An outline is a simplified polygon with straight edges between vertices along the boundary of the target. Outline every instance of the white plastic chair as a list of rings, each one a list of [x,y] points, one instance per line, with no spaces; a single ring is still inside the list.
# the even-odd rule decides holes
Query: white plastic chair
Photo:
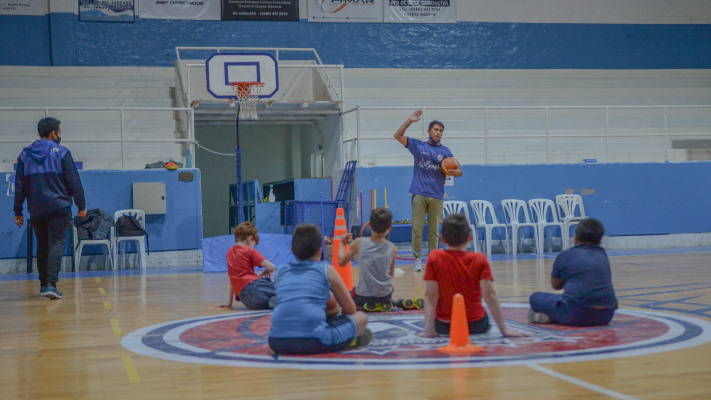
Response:
[[[511,230],[512,254],[517,254],[518,246],[518,239],[519,233],[524,234],[523,228],[530,228],[533,232],[533,241],[537,240],[536,236],[537,228],[536,224],[531,222],[527,205],[525,201],[517,199],[505,199],[500,201],[504,211],[506,223]]]
[[[145,241],[146,239],[145,235],[139,236],[119,236],[117,231],[116,233],[113,246],[114,266],[117,267],[119,263],[118,260],[118,256],[120,245],[123,242],[133,241],[137,242],[138,248],[138,255],[141,268],[145,270],[147,265],[146,260],[146,245]],[[145,213],[143,210],[133,209],[127,209],[123,210],[119,210],[114,213],[114,225],[118,220],[120,216],[129,215],[136,217],[142,228],[145,229]],[[125,266],[126,250],[124,245],[124,251],[122,256],[121,265]]]
[[[565,248],[571,247],[571,242],[570,227],[577,224],[581,221],[587,218],[584,208],[582,198],[580,195],[574,194],[561,194],[556,196],[556,205],[559,212],[560,219],[563,224],[565,240]],[[576,214],[576,208],[578,211]]]
[[[442,221],[447,215],[455,213],[460,213],[464,214],[466,218],[469,222],[472,236],[472,243],[474,251],[478,252],[477,240],[475,240],[476,229],[474,224],[470,223],[472,221],[467,204],[463,201],[443,201],[443,210]]]
[[[114,268],[113,255],[114,226],[110,228],[108,239],[78,239],[77,227],[72,223],[73,235],[73,245],[75,250],[74,265],[74,270],[78,272],[83,249],[87,245],[99,245],[106,246],[108,259],[112,269]]]
[[[554,235],[554,227],[559,227],[561,234],[561,248],[565,248],[567,245],[567,241],[564,233],[564,224],[558,220],[555,203],[549,199],[536,198],[538,199],[530,199],[528,202],[531,212],[532,220],[536,225],[537,233],[537,247],[538,253],[542,254],[544,251],[545,240],[544,242],[546,228],[550,228],[551,238],[552,239]]]
[[[478,229],[484,229],[485,233],[484,241],[487,255],[491,255],[492,239],[492,231],[499,228],[504,230],[505,238],[504,246],[506,251],[508,251],[508,229],[506,225],[498,222],[492,203],[484,200],[471,200],[470,204],[474,214],[474,224],[476,228],[475,235],[475,240],[478,240]]]

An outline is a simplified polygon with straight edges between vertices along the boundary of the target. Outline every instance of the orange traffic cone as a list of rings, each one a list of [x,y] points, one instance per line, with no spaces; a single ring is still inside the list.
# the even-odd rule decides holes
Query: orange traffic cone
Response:
[[[458,293],[454,295],[450,329],[450,344],[437,349],[441,351],[451,353],[472,353],[481,351],[482,348],[471,344],[469,338],[469,328],[466,315],[466,311],[462,294]]]
[[[332,263],[346,285],[347,290],[351,291],[354,287],[351,263],[349,262],[343,266],[338,265],[338,255],[340,247],[340,241],[339,237],[347,234],[347,229],[344,214],[344,210],[341,208],[337,208],[334,228],[333,251],[333,258]],[[345,244],[345,250],[348,252],[349,246]]]

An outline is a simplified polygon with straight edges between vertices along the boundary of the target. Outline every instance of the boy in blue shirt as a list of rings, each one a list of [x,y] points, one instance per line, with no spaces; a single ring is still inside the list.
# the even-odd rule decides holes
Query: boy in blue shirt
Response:
[[[538,323],[556,323],[573,326],[596,326],[607,325],[612,319],[618,305],[612,282],[610,262],[605,251],[600,245],[604,232],[604,228],[601,222],[592,218],[587,218],[578,224],[574,238],[576,246],[559,254],[554,263],[551,278],[552,287],[556,290],[563,289],[563,294],[557,294],[538,292],[532,294],[529,301],[531,308],[528,314],[528,321]]]
[[[394,138],[408,149],[414,159],[414,165],[413,176],[410,191],[412,195],[412,245],[415,260],[413,270],[417,272],[422,271],[421,251],[422,247],[422,234],[424,227],[425,215],[427,215],[428,231],[428,245],[429,251],[436,249],[439,239],[438,230],[443,209],[444,186],[446,178],[440,168],[440,164],[445,158],[453,156],[449,148],[441,144],[444,128],[444,123],[435,120],[430,122],[428,130],[429,139],[425,142],[405,136],[405,132],[412,123],[420,120],[423,110],[416,110],[408,119],[395,133]],[[462,169],[458,168],[450,174],[456,178],[462,175]]]
[[[356,310],[356,305],[340,276],[333,266],[321,260],[322,235],[319,228],[312,224],[300,224],[294,229],[292,241],[292,250],[297,260],[279,267],[275,284],[276,292],[276,304],[272,315],[269,335],[269,346],[276,354],[321,354],[339,351],[348,347],[366,346],[372,338],[372,332],[366,328],[367,316],[364,312]],[[333,295],[342,309],[342,314],[327,319],[327,303]]]

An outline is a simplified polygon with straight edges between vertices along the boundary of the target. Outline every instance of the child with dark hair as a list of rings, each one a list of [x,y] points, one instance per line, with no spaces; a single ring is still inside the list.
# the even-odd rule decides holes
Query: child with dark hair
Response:
[[[447,246],[446,250],[433,250],[428,257],[424,278],[426,283],[425,296],[425,322],[424,331],[420,336],[431,337],[449,333],[451,321],[453,298],[459,292],[464,298],[470,334],[487,332],[490,328],[488,317],[481,303],[482,295],[485,300],[494,319],[502,335],[508,337],[527,336],[523,333],[508,329],[504,320],[493,284],[493,276],[485,254],[466,251],[471,232],[467,218],[462,214],[456,213],[447,215],[442,225],[442,242]]]
[[[379,311],[383,312],[392,310],[393,306],[392,298],[393,290],[392,278],[394,273],[397,249],[386,237],[392,228],[392,214],[387,208],[378,208],[371,211],[369,224],[372,232],[372,236],[357,238],[351,242],[352,234],[343,235],[338,254],[338,265],[345,265],[354,258],[358,259],[359,277],[358,283],[351,293],[356,305],[366,311],[371,312]],[[346,252],[345,245],[350,244],[350,248]]]
[[[577,226],[574,240],[575,246],[560,253],[554,262],[551,277],[552,288],[556,290],[563,289],[563,294],[536,292],[531,295],[529,301],[531,308],[528,314],[528,321],[538,323],[556,323],[573,326],[596,326],[607,325],[612,319],[618,305],[612,282],[610,262],[604,249],[600,246],[604,231],[603,223],[593,218],[588,218],[581,221]]]
[[[277,354],[321,354],[339,351],[346,348],[367,345],[372,338],[372,332],[366,328],[368,318],[364,312],[358,311],[342,279],[333,266],[321,260],[322,252],[322,235],[319,228],[312,224],[299,224],[294,230],[292,240],[292,250],[296,260],[280,267],[276,283],[276,304],[271,320],[271,327],[269,331],[269,346]],[[342,310],[342,314],[327,319],[327,305],[331,297],[335,297]]]
[[[235,245],[229,249],[227,255],[228,273],[230,280],[230,296],[228,304],[219,307],[231,308],[236,293],[239,299],[248,309],[256,310],[273,308],[275,292],[274,284],[270,278],[275,269],[274,264],[267,260],[255,247],[259,242],[259,238],[256,227],[251,222],[243,222],[234,229]],[[255,265],[265,269],[261,274],[257,275],[254,270]]]

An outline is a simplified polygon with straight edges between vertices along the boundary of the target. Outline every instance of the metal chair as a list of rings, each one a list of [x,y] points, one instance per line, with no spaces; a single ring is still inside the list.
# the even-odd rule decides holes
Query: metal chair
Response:
[[[113,246],[114,266],[117,267],[119,263],[118,256],[121,242],[135,241],[138,246],[138,254],[137,254],[141,268],[145,270],[147,266],[146,255],[146,235],[136,236],[119,236],[119,232],[116,232]],[[143,210],[133,209],[127,209],[123,210],[119,210],[114,213],[114,225],[118,221],[119,217],[126,215],[134,216],[138,221],[143,229],[145,229],[145,213]],[[124,245],[124,251],[122,257],[121,264],[125,266],[126,250]]]
[[[565,248],[571,247],[571,242],[570,227],[577,224],[581,221],[587,218],[584,208],[582,198],[580,195],[574,194],[560,194],[556,196],[556,205],[563,227],[565,239]],[[576,209],[579,211],[576,213]]]
[[[555,203],[549,199],[536,198],[538,199],[530,199],[528,202],[531,212],[532,220],[536,225],[537,237],[537,250],[541,255],[545,250],[545,232],[546,228],[550,228],[551,236],[551,242],[553,237],[554,229],[552,228],[559,227],[561,234],[561,248],[564,249],[566,247],[567,243],[564,233],[564,224],[558,220]],[[553,249],[552,242],[551,244],[551,252]]]
[[[460,213],[464,214],[467,220],[470,224],[470,228],[472,236],[472,245],[475,252],[479,251],[478,249],[477,240],[475,240],[476,229],[474,224],[472,224],[468,206],[465,201],[443,201],[443,210],[442,221],[447,215],[455,213]]]
[[[104,239],[78,239],[77,227],[72,222],[73,236],[73,245],[75,250],[74,265],[74,270],[79,271],[80,262],[84,246],[91,245],[98,245],[105,246],[107,250],[106,255],[108,256],[108,260],[113,270],[114,267],[113,256],[114,227],[111,227],[108,238]]]
[[[484,229],[485,235],[484,239],[487,256],[491,254],[492,231],[495,229],[503,229],[505,236],[504,249],[508,252],[508,229],[506,225],[498,222],[492,203],[484,200],[471,200],[470,205],[473,211],[474,220],[474,224],[476,228],[475,232],[476,240],[478,240],[478,230]]]
[[[518,246],[518,239],[519,233],[525,233],[522,229],[527,228],[531,228],[533,232],[533,240],[536,241],[536,237],[537,227],[535,223],[532,223],[530,218],[528,208],[525,201],[517,199],[505,199],[500,201],[503,208],[506,223],[511,230],[512,254],[517,254]]]

